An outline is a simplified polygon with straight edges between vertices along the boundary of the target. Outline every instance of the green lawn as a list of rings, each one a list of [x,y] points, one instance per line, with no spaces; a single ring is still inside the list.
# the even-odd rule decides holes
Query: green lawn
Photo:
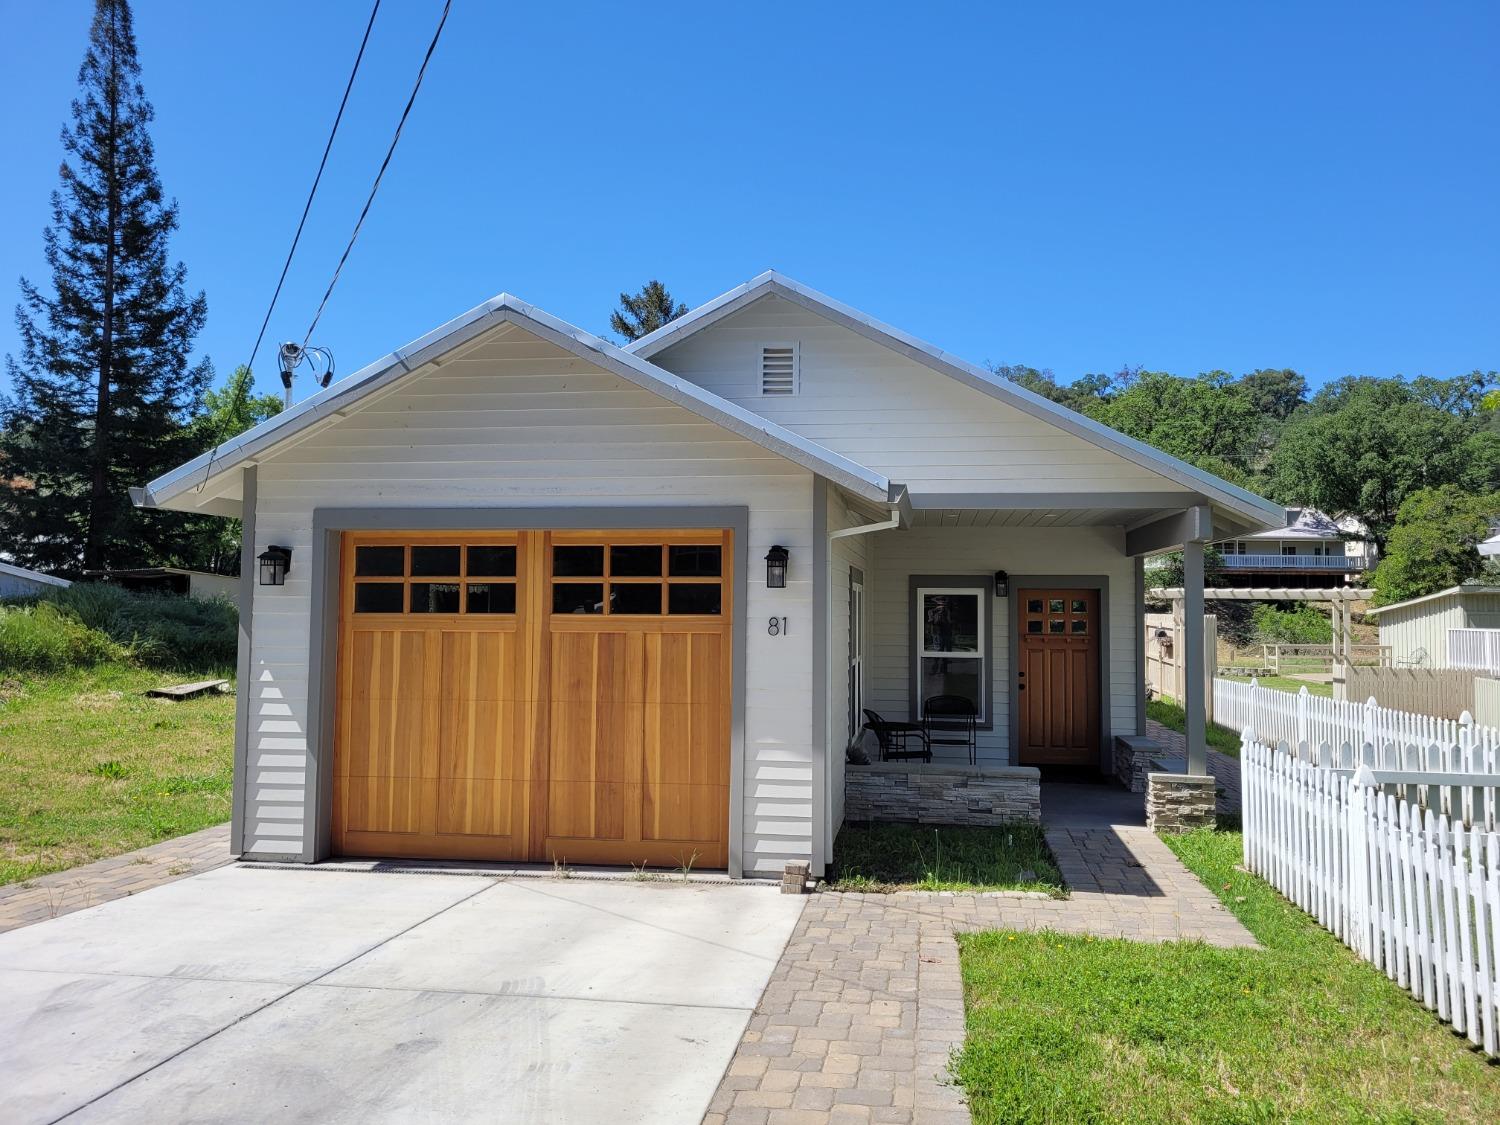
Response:
[[[1063,882],[1040,828],[1029,823],[996,827],[937,827],[895,824],[845,824],[835,842],[832,870],[826,886],[835,891],[889,892],[898,890],[961,891],[988,890],[1030,890],[1062,895]]]
[[[1072,1122],[1492,1122],[1500,1120],[1500,1068],[1492,1066],[1376,970],[1365,964],[1262,881],[1241,871],[1239,833],[1204,831],[1166,841],[1258,938],[1263,950],[1226,950],[1195,943],[1146,944],[1043,933],[995,933],[959,935],[969,1031],[957,1068],[977,1123]]]
[[[1271,675],[1257,678],[1258,686],[1276,689],[1296,694],[1305,686],[1310,694],[1333,698],[1333,684],[1325,682],[1311,682],[1287,676],[1277,676]]]
[[[143,689],[211,676],[201,671],[177,674],[106,664],[92,670],[8,679],[0,684],[0,885],[128,851],[229,819],[235,699],[229,693],[176,702],[143,697]]]

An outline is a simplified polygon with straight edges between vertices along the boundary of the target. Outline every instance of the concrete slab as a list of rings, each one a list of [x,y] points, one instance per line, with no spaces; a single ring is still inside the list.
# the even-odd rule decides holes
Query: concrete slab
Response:
[[[220,1123],[309,1122],[458,1122],[696,1123],[700,1120],[749,1018],[747,1011],[447,993],[338,988],[314,984],[93,1105],[69,1120],[107,1122],[211,1121]]]
[[[0,1076],[0,1120],[11,1123],[52,1121],[61,1109],[85,1104],[288,991],[285,985],[0,969]]]
[[[292,983],[308,981],[460,900],[494,884],[492,880],[441,876],[360,876],[307,871],[260,871],[249,865],[226,867],[40,924],[0,934],[0,967]]]
[[[613,883],[527,880],[503,883],[328,976],[324,983],[643,1002],[752,1008],[800,913],[803,899],[760,887],[709,886],[675,883]]]
[[[98,1121],[498,1121],[696,1123],[701,1119],[806,901],[766,887],[525,879],[511,883],[480,876],[272,870],[237,865],[0,936],[0,1122],[52,1121],[67,1115]]]
[[[1134,794],[1114,783],[1088,783],[1044,781],[1041,785],[1041,816],[1044,827],[1087,829],[1127,826],[1143,826],[1145,822],[1144,794]]]

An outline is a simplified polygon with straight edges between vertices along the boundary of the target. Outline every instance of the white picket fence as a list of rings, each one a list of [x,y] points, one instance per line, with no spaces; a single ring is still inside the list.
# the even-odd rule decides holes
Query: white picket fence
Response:
[[[1402,796],[1452,784],[1493,789],[1500,781],[1495,775],[1377,770],[1371,764],[1380,755],[1373,746],[1363,747],[1359,769],[1336,768],[1334,751],[1325,744],[1314,754],[1305,742],[1296,753],[1262,743],[1246,728],[1242,737],[1241,762],[1244,862],[1353,949],[1491,1056],[1500,1056],[1500,837],[1491,828],[1469,827],[1437,809]]]
[[[1484,774],[1500,773],[1500,729],[1475,724],[1467,711],[1457,721],[1381,707],[1372,696],[1363,704],[1312,695],[1304,686],[1297,694],[1260,686],[1255,678],[1247,682],[1218,678],[1214,680],[1214,722],[1237,731],[1249,727],[1258,741],[1271,745],[1286,741],[1289,745],[1377,747],[1383,757],[1372,764],[1379,768],[1405,768],[1408,748],[1415,746],[1423,752],[1423,768],[1441,768]],[[1427,762],[1429,748],[1458,748],[1457,757],[1444,752],[1442,768]],[[1355,763],[1342,762],[1341,769]]]
[[[1496,673],[1500,673],[1500,629],[1450,628],[1447,632],[1447,663],[1450,668]]]

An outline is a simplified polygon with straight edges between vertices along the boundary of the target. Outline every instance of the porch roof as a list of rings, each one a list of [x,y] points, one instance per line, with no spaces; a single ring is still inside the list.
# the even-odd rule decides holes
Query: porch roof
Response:
[[[1245,516],[1196,492],[1172,492],[914,493],[910,494],[913,527],[1120,527],[1129,534],[1128,554],[1144,554],[1171,549],[1191,540],[1205,542],[1242,533],[1248,527]]]

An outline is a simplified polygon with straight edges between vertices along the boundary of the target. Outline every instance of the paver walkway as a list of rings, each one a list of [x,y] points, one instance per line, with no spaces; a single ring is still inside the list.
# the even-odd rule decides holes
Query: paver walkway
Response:
[[[1238,759],[1209,747],[1207,753],[1208,772],[1216,779],[1217,788],[1224,792],[1218,799],[1216,808],[1219,813],[1239,814],[1241,807],[1240,772]],[[1185,736],[1155,720],[1147,719],[1147,735],[1156,740],[1169,757],[1186,759],[1187,751]]]
[[[229,827],[226,823],[121,855],[0,888],[0,933],[120,898],[230,863]]]
[[[967,1125],[970,1116],[958,1088],[948,1083],[947,1064],[965,1037],[963,999],[955,932],[998,929],[1043,929],[1149,941],[1197,939],[1224,946],[1254,946],[1254,939],[1156,835],[1143,827],[1049,828],[1046,836],[1072,893],[1068,900],[1012,893],[985,895],[911,893],[876,895],[825,892],[812,897],[760,1001],[704,1121],[715,1125],[845,1125],[885,1122],[907,1125]]]

